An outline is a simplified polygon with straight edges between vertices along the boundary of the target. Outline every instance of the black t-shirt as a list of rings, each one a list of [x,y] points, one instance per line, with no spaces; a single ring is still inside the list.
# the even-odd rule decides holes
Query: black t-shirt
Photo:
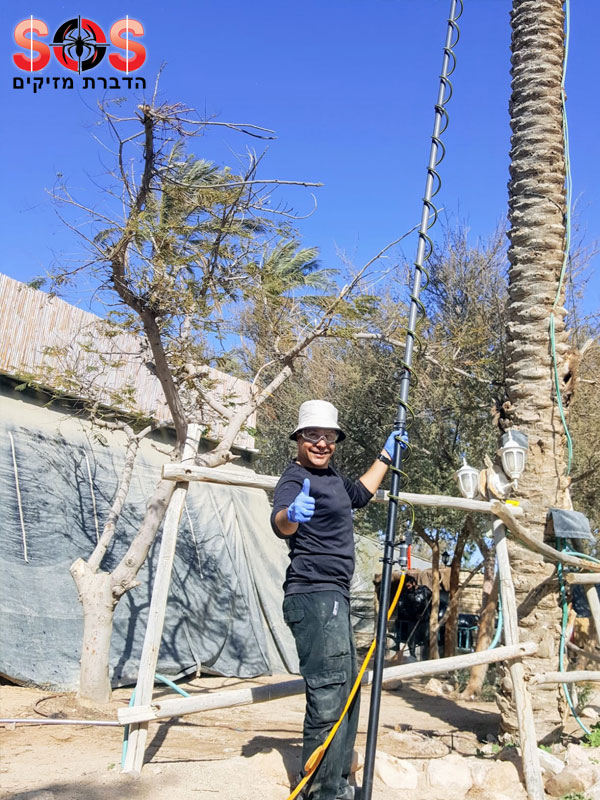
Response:
[[[330,466],[326,469],[306,468],[292,461],[283,473],[275,489],[271,524],[276,535],[287,540],[289,548],[290,564],[287,570],[284,588],[286,594],[334,589],[338,589],[348,596],[355,563],[353,528],[351,510],[367,505],[373,494],[358,480],[353,482],[343,476]],[[288,538],[279,532],[275,523],[275,515],[283,509],[289,507],[301,490],[306,477],[310,480],[310,494],[315,500],[315,513],[308,522],[300,524],[296,533]]]

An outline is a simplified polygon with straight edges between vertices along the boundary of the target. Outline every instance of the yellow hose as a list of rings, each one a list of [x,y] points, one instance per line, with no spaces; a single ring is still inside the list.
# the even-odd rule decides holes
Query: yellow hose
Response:
[[[350,707],[360,686],[363,677],[374,651],[376,647],[376,640],[374,638],[364,659],[344,708],[338,720],[332,728],[323,744],[316,748],[307,760],[304,768],[306,774],[288,797],[287,800],[294,800],[310,779],[319,765]],[[402,573],[397,590],[388,611],[387,618],[389,622],[401,594],[405,579],[405,573]]]

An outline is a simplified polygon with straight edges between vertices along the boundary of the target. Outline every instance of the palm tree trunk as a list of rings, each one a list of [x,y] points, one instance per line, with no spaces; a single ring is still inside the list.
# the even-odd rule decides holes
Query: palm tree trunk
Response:
[[[512,140],[509,194],[509,283],[507,388],[509,401],[504,406],[507,427],[513,426],[529,435],[528,464],[517,493],[533,504],[527,518],[530,534],[542,540],[547,509],[551,506],[566,507],[568,480],[565,476],[565,442],[555,398],[548,326],[558,289],[565,248],[565,173],[561,89],[564,49],[563,0],[513,0],[512,21],[512,92],[510,104]],[[531,671],[556,670],[558,654],[559,608],[556,595],[548,595],[526,616],[520,619],[521,638],[539,642],[537,658],[527,660]],[[513,545],[510,552],[518,604],[553,570],[540,557]],[[560,722],[556,688],[538,692],[533,697],[538,737],[547,736]],[[563,376],[566,344],[562,295],[554,310],[559,376]],[[504,692],[499,698],[503,729],[512,734],[516,730],[508,681],[504,680]]]

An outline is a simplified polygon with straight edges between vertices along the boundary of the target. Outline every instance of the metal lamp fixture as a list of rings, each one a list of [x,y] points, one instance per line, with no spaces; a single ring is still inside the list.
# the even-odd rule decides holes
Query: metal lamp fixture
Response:
[[[527,454],[527,448],[521,445],[513,436],[510,429],[507,434],[507,438],[503,446],[499,448],[498,453],[501,458],[502,467],[506,475],[513,481],[513,484],[516,488],[518,480],[524,471]]]
[[[458,481],[460,491],[464,498],[474,499],[478,493],[479,477],[479,470],[468,465],[464,456],[463,457],[463,465],[456,471],[455,475]]]

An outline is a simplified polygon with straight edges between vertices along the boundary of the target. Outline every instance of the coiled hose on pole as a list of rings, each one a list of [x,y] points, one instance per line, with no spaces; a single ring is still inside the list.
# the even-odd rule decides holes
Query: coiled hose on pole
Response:
[[[401,372],[398,410],[394,429],[401,432],[396,441],[391,469],[392,473],[383,561],[384,565],[380,590],[380,606],[376,636],[364,660],[350,695],[339,719],[330,732],[326,740],[310,757],[304,767],[306,774],[287,799],[294,800],[310,780],[338,729],[353,700],[374,650],[375,659],[362,793],[363,800],[371,800],[374,761],[388,621],[398,600],[404,584],[407,548],[404,542],[403,571],[393,603],[389,603],[391,576],[394,561],[395,535],[400,487],[406,476],[401,463],[410,457],[410,447],[400,447],[400,441],[414,420],[414,413],[408,402],[409,387],[416,381],[412,363],[415,343],[421,345],[417,330],[419,321],[425,316],[425,308],[419,297],[420,291],[427,285],[428,275],[426,264],[433,251],[433,243],[428,232],[437,220],[438,210],[432,200],[440,191],[442,183],[437,168],[445,156],[445,148],[440,138],[448,127],[449,117],[445,107],[452,95],[452,84],[450,78],[456,67],[454,48],[461,37],[457,22],[463,11],[463,0],[451,0],[437,102],[434,107],[435,115],[419,233],[413,284],[410,296],[410,306],[404,357],[401,363]]]
[[[433,244],[428,232],[437,220],[438,210],[432,200],[439,193],[442,183],[437,168],[444,157],[445,149],[440,137],[448,127],[449,117],[445,107],[452,95],[452,86],[450,78],[456,67],[454,48],[461,37],[457,22],[463,11],[462,0],[451,0],[437,102],[434,107],[435,115],[418,238],[418,242],[410,304],[404,356],[402,363],[397,416],[394,429],[400,431],[394,450],[383,561],[383,571],[380,592],[380,609],[377,624],[376,647],[364,769],[362,795],[363,800],[371,800],[382,685],[382,677],[386,645],[387,615],[394,558],[396,525],[400,500],[398,496],[405,473],[401,470],[404,453],[399,441],[415,416],[408,402],[409,388],[414,379],[412,363],[415,343],[419,344],[417,329],[418,323],[425,315],[425,308],[419,296],[428,279],[426,264],[433,251]],[[401,568],[405,568],[406,562],[401,557]]]

